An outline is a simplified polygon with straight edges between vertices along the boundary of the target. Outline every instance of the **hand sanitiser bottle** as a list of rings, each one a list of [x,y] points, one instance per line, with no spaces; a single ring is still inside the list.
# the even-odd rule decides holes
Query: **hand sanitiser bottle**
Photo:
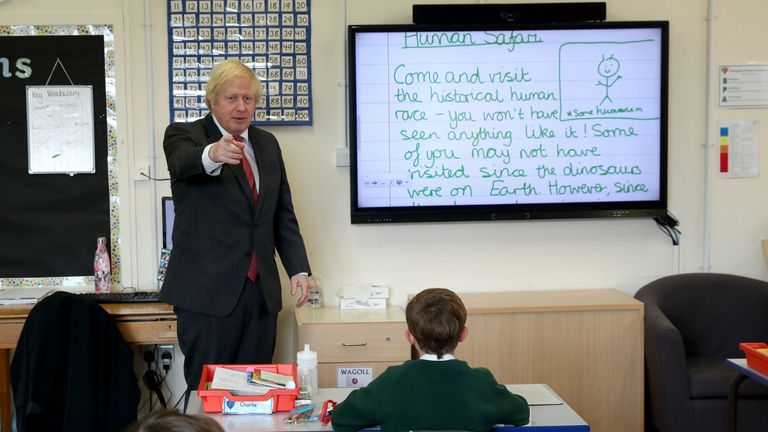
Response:
[[[97,246],[94,259],[94,277],[95,291],[101,293],[110,292],[111,287],[110,266],[110,260],[107,248],[106,237],[99,237],[97,240]]]
[[[318,378],[317,371],[318,358],[316,352],[310,350],[310,344],[304,344],[304,350],[297,353],[297,369],[299,381],[299,390],[300,388],[299,398],[309,400],[317,391]]]
[[[311,282],[311,286],[308,292],[308,298],[307,303],[309,308],[314,309],[323,308],[322,295],[320,289],[320,282],[315,276],[310,277]]]

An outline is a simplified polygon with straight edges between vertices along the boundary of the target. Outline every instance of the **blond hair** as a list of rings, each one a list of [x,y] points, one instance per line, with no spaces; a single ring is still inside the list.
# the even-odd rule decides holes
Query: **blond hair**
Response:
[[[210,77],[205,87],[205,102],[209,109],[211,108],[211,102],[216,99],[221,88],[230,80],[236,78],[243,78],[249,80],[252,85],[254,100],[258,103],[263,95],[263,90],[261,82],[253,71],[247,66],[237,59],[228,59],[214,65]]]

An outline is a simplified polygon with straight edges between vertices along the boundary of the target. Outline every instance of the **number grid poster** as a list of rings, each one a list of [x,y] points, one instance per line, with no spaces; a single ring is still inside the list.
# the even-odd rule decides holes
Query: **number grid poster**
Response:
[[[182,122],[193,121],[206,115],[208,110],[204,100],[205,86],[213,65],[228,58],[238,58],[253,69],[262,82],[265,94],[255,109],[253,122],[258,125],[312,125],[310,49],[310,0],[168,0],[168,34],[170,109],[171,121]]]

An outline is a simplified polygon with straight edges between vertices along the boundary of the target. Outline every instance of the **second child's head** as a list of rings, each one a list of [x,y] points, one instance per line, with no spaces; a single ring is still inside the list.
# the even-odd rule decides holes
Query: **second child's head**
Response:
[[[126,431],[129,432],[224,432],[223,427],[213,418],[202,415],[192,415],[186,414],[173,410],[166,410],[152,413],[137,422]]]
[[[464,340],[468,334],[468,330],[465,325],[466,321],[466,310],[460,298],[452,291],[442,288],[431,288],[420,292],[409,301],[406,308],[406,318],[408,329],[405,337],[422,352],[435,355],[439,358],[454,351],[459,342]]]

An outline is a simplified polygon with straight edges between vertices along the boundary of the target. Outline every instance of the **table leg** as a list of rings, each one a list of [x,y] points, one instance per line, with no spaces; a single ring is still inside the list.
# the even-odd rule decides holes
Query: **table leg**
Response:
[[[739,373],[733,380],[730,389],[728,399],[728,432],[737,432],[737,424],[738,390],[741,384],[748,376]]]
[[[10,349],[0,349],[0,431],[5,432],[11,432],[11,398],[9,361],[10,357]]]

